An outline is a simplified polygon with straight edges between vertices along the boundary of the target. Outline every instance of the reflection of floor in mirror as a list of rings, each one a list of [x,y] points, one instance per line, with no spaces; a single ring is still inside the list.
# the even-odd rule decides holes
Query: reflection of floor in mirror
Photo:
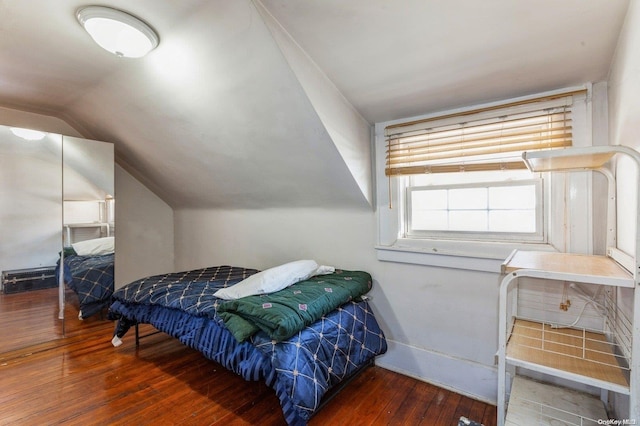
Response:
[[[0,342],[2,342],[2,352],[7,352],[37,344],[53,341],[63,337],[62,321],[58,317],[58,288],[46,289],[9,294],[0,294]],[[85,333],[93,327],[106,321],[106,313],[102,318],[98,315],[81,321],[78,318],[78,306],[77,295],[68,289],[65,293],[66,300],[64,332],[67,337]]]

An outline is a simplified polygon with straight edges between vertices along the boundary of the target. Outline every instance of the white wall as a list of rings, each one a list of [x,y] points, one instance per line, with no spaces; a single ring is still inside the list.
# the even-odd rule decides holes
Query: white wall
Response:
[[[8,127],[0,126],[0,271],[51,266],[55,265],[62,247],[61,233],[62,213],[62,139],[59,135],[48,134],[44,139],[36,141],[28,141],[15,136],[10,132]]]
[[[640,151],[640,55],[640,3],[632,1],[629,6],[624,26],[621,32],[609,77],[609,124],[611,144],[629,146]],[[619,247],[631,255],[637,251],[635,238],[637,214],[637,187],[640,183],[635,167],[626,158],[618,162],[616,172],[618,185],[617,189],[618,217],[617,230]],[[614,397],[614,406],[618,418],[626,418],[628,411],[628,398]],[[632,293],[625,288],[619,295],[619,301],[630,313],[632,304]],[[640,317],[637,312],[640,307],[636,307],[636,319]],[[639,327],[637,321],[634,326]]]
[[[312,258],[321,263],[348,269],[366,270],[372,274],[374,281],[372,305],[389,341],[390,351],[378,360],[378,365],[448,387],[483,400],[495,401],[496,377],[493,359],[497,346],[497,292],[499,278],[496,274],[446,269],[378,261],[374,250],[376,225],[374,212],[369,210],[315,209],[230,210],[175,210],[175,238],[176,270],[182,270],[225,264],[262,269],[296,259]]]
[[[0,106],[0,124],[9,126],[26,128],[65,135],[82,137],[77,130],[61,119],[51,116],[13,109]]]
[[[136,279],[152,275],[174,271],[174,255],[173,210],[163,201],[134,178],[122,168],[116,165],[115,175],[116,193],[116,234],[115,287],[118,288]]]
[[[10,205],[6,205],[3,197],[2,218],[0,233],[1,246],[0,251],[0,270],[19,269],[55,265],[58,254],[62,247],[61,233],[62,213],[62,175],[61,152],[59,148],[56,154],[49,148],[50,155],[37,155],[26,152],[20,153],[13,150],[2,153],[2,175],[0,179],[0,192],[15,201]],[[79,136],[78,132],[62,120],[54,117],[7,108],[0,106],[0,125],[28,128],[47,132]],[[13,181],[11,175],[19,166],[24,170],[30,163],[32,170],[19,181]],[[44,141],[36,142],[38,144],[61,144],[61,139],[48,136]],[[28,159],[40,158],[38,166]],[[24,216],[24,211],[30,211],[28,217]],[[21,209],[23,213],[19,215],[14,214]],[[20,242],[21,247],[11,242]],[[39,248],[33,250],[34,245]]]
[[[610,135],[611,144],[618,145],[625,145],[640,150],[640,57],[638,53],[640,49],[640,5],[636,2],[630,2],[625,24],[621,33],[609,78],[609,99]],[[621,160],[617,169],[619,222],[618,227],[618,241],[620,248],[631,254],[635,251],[636,194],[638,178],[633,166],[627,161]]]
[[[260,1],[254,3],[292,70],[296,76],[337,149],[342,157],[369,204],[373,204],[373,192],[371,178],[371,129],[369,124],[349,102],[322,71],[270,13]]]

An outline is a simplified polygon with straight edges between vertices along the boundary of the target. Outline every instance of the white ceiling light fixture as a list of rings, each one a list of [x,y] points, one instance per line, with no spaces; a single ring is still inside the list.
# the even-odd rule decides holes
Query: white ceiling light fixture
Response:
[[[123,11],[101,6],[89,6],[79,9],[76,13],[77,19],[98,45],[119,57],[137,58],[142,57],[159,45],[159,38],[155,31],[143,21]]]
[[[45,132],[30,129],[13,127],[9,130],[16,136],[26,140],[33,141],[42,140],[46,136]]]

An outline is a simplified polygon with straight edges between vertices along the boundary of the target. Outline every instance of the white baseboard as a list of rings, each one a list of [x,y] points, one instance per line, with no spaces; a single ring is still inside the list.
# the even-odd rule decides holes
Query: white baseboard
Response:
[[[376,358],[376,365],[383,368],[403,374],[489,404],[496,405],[497,401],[497,368],[445,354],[414,347],[387,339],[388,347],[387,353]]]

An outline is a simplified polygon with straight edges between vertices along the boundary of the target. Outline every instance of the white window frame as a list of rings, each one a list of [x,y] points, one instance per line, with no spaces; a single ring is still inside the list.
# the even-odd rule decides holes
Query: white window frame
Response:
[[[541,242],[456,240],[444,238],[406,238],[404,230],[406,215],[404,186],[406,177],[388,178],[385,174],[385,161],[386,149],[385,128],[390,125],[468,111],[479,108],[497,106],[502,104],[583,89],[587,89],[587,96],[574,104],[573,146],[592,146],[592,134],[602,134],[607,125],[603,117],[597,116],[599,128],[592,128],[593,93],[591,84],[530,96],[431,114],[404,118],[375,124],[374,145],[375,158],[377,238],[375,249],[379,260],[451,268],[499,273],[502,261],[515,249],[550,251],[590,252],[593,247],[593,225],[590,210],[584,210],[593,203],[591,192],[592,178],[590,172],[578,173],[562,176],[543,174],[545,237]],[[606,90],[601,90],[599,85],[597,92],[597,110],[606,109]],[[558,202],[566,203],[559,207]],[[570,214],[577,211],[582,214]]]

